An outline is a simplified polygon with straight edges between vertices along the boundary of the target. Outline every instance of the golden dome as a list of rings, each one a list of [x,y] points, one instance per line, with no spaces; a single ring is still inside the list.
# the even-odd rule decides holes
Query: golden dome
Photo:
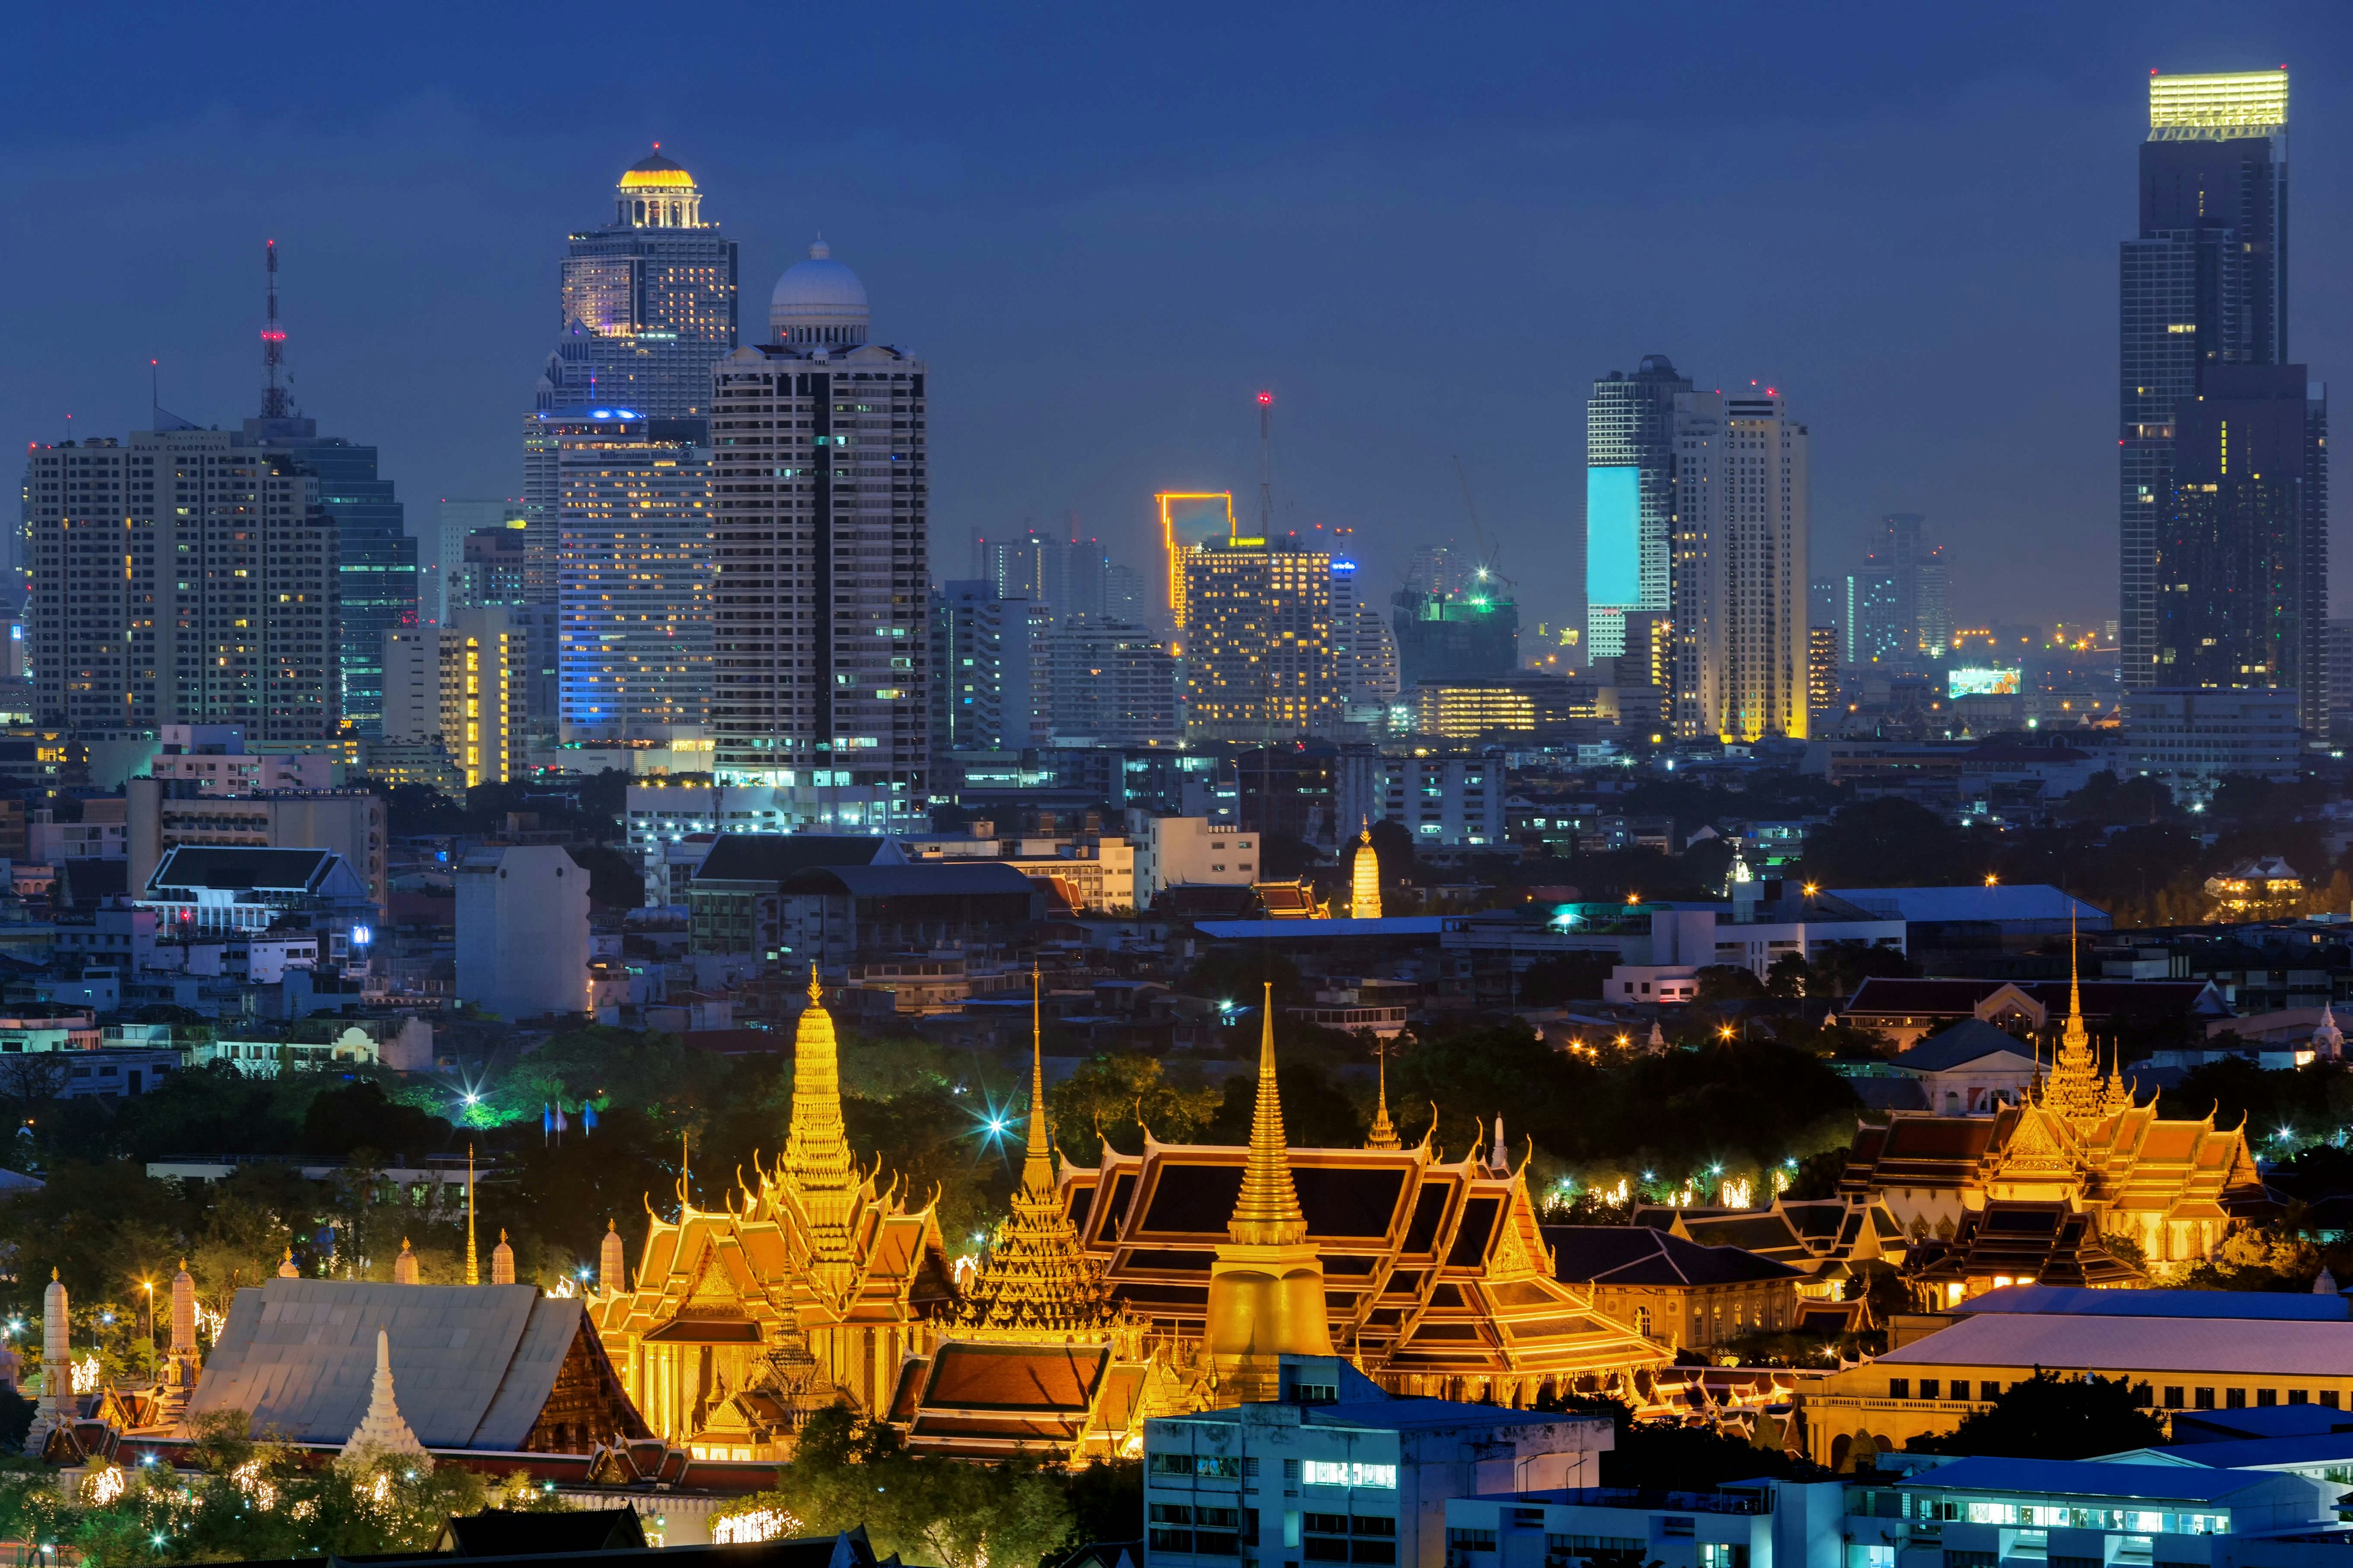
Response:
[[[692,190],[697,188],[693,178],[684,166],[660,154],[657,152],[631,165],[621,177],[618,188],[625,192],[643,190]]]

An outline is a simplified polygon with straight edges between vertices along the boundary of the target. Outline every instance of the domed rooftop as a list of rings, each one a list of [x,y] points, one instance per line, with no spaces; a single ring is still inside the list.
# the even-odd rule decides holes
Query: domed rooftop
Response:
[[[830,248],[820,237],[809,248],[808,259],[793,266],[781,276],[772,291],[770,312],[772,341],[779,343],[847,345],[865,342],[871,317],[866,288],[851,269],[830,258]]]
[[[621,177],[618,187],[624,191],[652,189],[670,190],[695,188],[695,182],[686,167],[657,152],[631,165]]]

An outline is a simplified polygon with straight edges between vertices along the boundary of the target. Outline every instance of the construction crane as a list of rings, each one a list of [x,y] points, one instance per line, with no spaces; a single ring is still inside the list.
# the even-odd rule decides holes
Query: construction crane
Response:
[[[1451,458],[1480,557],[1477,574],[1480,580],[1493,579],[1508,585],[1511,580],[1502,578],[1496,568],[1497,552],[1490,547],[1473,501],[1463,463],[1458,453]]]

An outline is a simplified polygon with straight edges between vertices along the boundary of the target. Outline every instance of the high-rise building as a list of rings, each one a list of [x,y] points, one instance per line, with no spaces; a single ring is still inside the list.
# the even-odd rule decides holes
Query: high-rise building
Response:
[[[613,222],[571,234],[561,270],[558,345],[550,355],[535,392],[537,410],[612,407],[653,419],[708,416],[712,365],[738,345],[738,246],[701,213],[702,195],[689,171],[657,150],[625,171],[616,189]],[[556,475],[553,441],[537,419],[525,418],[525,503],[533,563],[532,603],[554,603]]]
[[[1839,637],[1836,626],[1817,624],[1808,628],[1808,697],[1810,728],[1821,726],[1836,708],[1840,693],[1840,658]]]
[[[519,683],[524,639],[502,608],[458,608],[444,625],[391,634],[385,650],[385,707],[382,739],[397,746],[439,742],[469,788],[487,783],[508,783],[521,771],[522,733]]]
[[[1017,751],[1043,743],[1047,737],[1047,665],[1041,641],[1045,608],[1024,597],[999,597],[995,582],[984,578],[952,580],[932,595],[931,660],[932,746],[934,756],[958,752]]]
[[[1328,733],[1339,718],[1342,700],[1332,626],[1330,556],[1299,547],[1294,538],[1230,540],[1202,546],[1185,562],[1187,732],[1191,739],[1248,741]]]
[[[1394,636],[1401,688],[1408,691],[1421,682],[1474,680],[1508,674],[1516,669],[1518,625],[1515,603],[1492,583],[1483,568],[1473,573],[1468,584],[1459,591],[1423,593],[1410,586],[1392,595]]]
[[[1177,662],[1150,629],[1131,623],[1090,616],[1065,617],[1045,638],[1050,699],[1046,706],[1051,740],[1057,744],[1083,742],[1119,747],[1175,747],[1183,740]]]
[[[2148,137],[2139,150],[2138,237],[2122,243],[2120,271],[2120,671],[2126,689],[2172,684],[2160,665],[2158,538],[2174,492],[2175,434],[2181,406],[2200,394],[2212,366],[2280,364],[2287,358],[2287,72],[2150,75]]]
[[[1746,741],[1773,736],[1801,738],[1808,732],[1808,428],[1788,416],[1781,395],[1769,388],[1745,395],[1678,393],[1675,406],[1673,622],[1677,648],[1672,723],[1679,735]]]
[[[2327,737],[2328,700],[2325,641],[2327,590],[2327,392],[2299,364],[2223,364],[2205,367],[2199,394],[2179,405],[2171,445],[2170,488],[2156,530],[2156,666],[2160,688],[2270,689],[2297,693],[2300,723],[2312,742]]]
[[[715,366],[712,406],[719,562],[712,723],[719,783],[776,785],[789,792],[796,825],[877,829],[927,822],[930,780],[928,491],[926,367],[903,351],[870,342],[870,310],[865,286],[820,243],[780,279],[772,295],[768,344],[740,349]]]
[[[991,582],[1000,598],[1021,598],[1046,606],[1055,625],[1074,615],[1100,617],[1107,613],[1109,561],[1097,539],[1061,539],[1031,529],[1011,538],[976,540],[982,576]]]
[[[1667,612],[1670,607],[1672,431],[1676,394],[1692,391],[1692,382],[1677,373],[1666,355],[1648,355],[1632,374],[1616,371],[1595,382],[1588,405],[1587,550],[1587,648],[1590,658],[1613,658],[1625,650],[1623,618],[1628,610]]]
[[[1871,665],[1892,670],[1905,661],[1903,623],[1894,576],[1886,572],[1851,573],[1839,580],[1841,605],[1838,621],[1843,662],[1852,665]]]
[[[336,735],[339,718],[336,520],[320,504],[321,480],[285,455],[240,444],[233,434],[186,427],[32,448],[28,462],[33,586],[28,609],[37,721],[86,741],[153,739],[165,724],[238,725],[248,741],[318,744]]]
[[[712,448],[705,419],[628,416],[618,410],[551,411],[558,472],[558,652],[562,737],[565,742],[612,742],[702,738],[709,722],[712,689],[714,559]]]
[[[1942,543],[1930,539],[1926,518],[1920,514],[1898,513],[1883,516],[1867,555],[1868,573],[1886,579],[1892,621],[1885,630],[1896,661],[1908,665],[1942,658],[1950,647],[1953,630],[1949,610],[1949,574]]]
[[[1346,718],[1350,722],[1381,723],[1400,692],[1400,683],[1396,646],[1388,623],[1375,605],[1360,603],[1355,607],[1352,628],[1344,651],[1341,676],[1345,690]]]
[[[1207,544],[1234,538],[1239,532],[1230,492],[1158,492],[1155,498],[1161,525],[1167,577],[1169,623],[1181,637],[1189,623],[1185,597],[1187,564]]]
[[[452,606],[449,585],[464,569],[466,540],[478,531],[515,527],[519,533],[528,528],[528,514],[522,498],[504,500],[441,500],[431,533],[419,540],[418,563],[419,620],[439,623]]]
[[[2326,688],[2330,712],[2326,734],[2339,745],[2345,737],[2353,733],[2353,620],[2330,620],[2326,630]]]

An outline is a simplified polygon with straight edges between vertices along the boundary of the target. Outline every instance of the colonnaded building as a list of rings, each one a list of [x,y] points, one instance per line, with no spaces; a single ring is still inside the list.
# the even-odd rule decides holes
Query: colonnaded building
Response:
[[[589,1310],[623,1384],[656,1434],[709,1458],[788,1458],[802,1420],[839,1398],[899,1427],[916,1450],[994,1458],[1019,1447],[1068,1458],[1140,1452],[1145,1418],[1271,1397],[1281,1353],[1345,1354],[1389,1390],[1521,1405],[1572,1389],[1631,1393],[1636,1377],[1672,1363],[1673,1352],[1599,1310],[1590,1287],[1557,1281],[1522,1173],[1474,1152],[1454,1163],[1399,1142],[1382,1102],[1366,1148],[1291,1150],[1282,1127],[1270,1016],[1261,1044],[1257,1104],[1248,1148],[1147,1142],[1138,1155],[1106,1149],[1092,1169],[1055,1161],[1044,1108],[1042,1062],[1033,1023],[1032,1096],[1020,1186],[1008,1221],[965,1288],[958,1289],[934,1213],[857,1161],[842,1127],[837,1037],[815,978],[795,1038],[795,1092],[786,1152],[717,1209],[697,1208],[681,1189],[674,1218],[656,1217],[634,1279],[621,1289],[618,1237],[607,1237],[607,1282]]]

